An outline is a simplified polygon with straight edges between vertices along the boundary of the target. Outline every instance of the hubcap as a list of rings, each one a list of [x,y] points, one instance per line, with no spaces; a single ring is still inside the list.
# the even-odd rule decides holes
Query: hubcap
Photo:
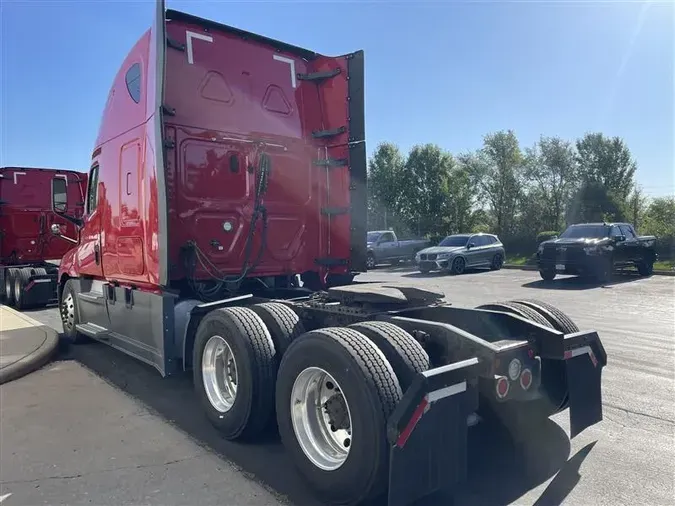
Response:
[[[236,399],[238,380],[237,366],[233,352],[230,346],[223,337],[214,334],[207,342],[204,348],[202,358],[202,374],[205,390],[210,403],[218,412],[225,413],[231,409]]]
[[[63,300],[61,307],[61,312],[62,322],[65,330],[71,331],[75,324],[75,316],[74,299],[72,293],[68,293]]]
[[[367,268],[374,268],[375,266],[375,261],[373,257],[372,256],[368,256],[367,261]]]
[[[300,373],[293,384],[290,401],[291,418],[296,439],[308,459],[317,467],[326,471],[332,471],[341,467],[348,457],[352,441],[352,421],[349,406],[340,386],[328,372],[316,367],[310,367]]]

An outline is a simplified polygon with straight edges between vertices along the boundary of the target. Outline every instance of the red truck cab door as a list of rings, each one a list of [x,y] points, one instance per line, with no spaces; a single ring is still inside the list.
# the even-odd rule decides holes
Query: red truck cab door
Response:
[[[98,176],[99,164],[95,162],[89,172],[88,183],[83,220],[83,226],[80,232],[80,243],[77,249],[75,261],[78,267],[79,274],[89,276],[101,278],[103,273],[102,268],[101,235],[101,217],[105,207],[105,190],[99,185]]]

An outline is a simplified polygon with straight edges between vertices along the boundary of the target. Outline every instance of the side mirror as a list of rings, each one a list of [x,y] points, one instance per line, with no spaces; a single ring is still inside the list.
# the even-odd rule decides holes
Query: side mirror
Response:
[[[470,242],[469,244],[468,242],[467,249],[471,249],[471,248],[475,247],[475,243],[474,242]]]
[[[549,239],[552,240],[556,240],[558,239],[558,235],[554,235]]]
[[[621,236],[615,236],[615,242],[624,242],[626,239],[627,238],[623,235],[619,235]]]
[[[62,234],[61,227],[61,225],[55,223],[51,225],[50,229],[52,234],[61,238],[73,244],[77,244],[78,242],[77,240],[66,236]]]

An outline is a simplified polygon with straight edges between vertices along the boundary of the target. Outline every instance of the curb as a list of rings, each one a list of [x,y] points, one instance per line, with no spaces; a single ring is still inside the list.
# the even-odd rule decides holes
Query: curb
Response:
[[[502,268],[506,269],[519,270],[532,271],[536,271],[539,269],[535,266],[529,265],[516,265],[504,264]],[[653,275],[671,276],[675,276],[675,271],[653,270]]]
[[[24,376],[40,368],[47,363],[48,363],[56,351],[59,343],[58,333],[53,329],[36,321],[31,318],[24,315],[5,305],[5,310],[7,310],[14,313],[24,320],[34,324],[33,329],[41,331],[45,334],[45,339],[39,346],[28,354],[8,365],[0,369],[0,385]]]

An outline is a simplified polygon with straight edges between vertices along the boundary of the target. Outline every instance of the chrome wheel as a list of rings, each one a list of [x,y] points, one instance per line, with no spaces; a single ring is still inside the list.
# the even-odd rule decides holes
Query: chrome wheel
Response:
[[[22,291],[22,287],[21,278],[18,274],[14,280],[14,299],[15,303],[19,303],[17,302],[21,300]]]
[[[367,257],[367,261],[366,265],[367,269],[374,269],[376,265],[375,257],[372,255],[368,255]]]
[[[5,297],[9,304],[12,300],[12,277],[11,272],[7,269],[5,276]]]
[[[66,295],[62,302],[61,307],[61,313],[62,323],[65,330],[70,331],[74,328],[75,322],[75,311],[74,300],[72,292]]]
[[[326,471],[337,470],[347,459],[352,441],[352,421],[348,403],[339,385],[329,373],[317,367],[311,367],[302,371],[295,380],[291,393],[291,419],[296,439],[308,459],[317,467]]]
[[[238,381],[238,375],[236,361],[232,349],[222,336],[214,335],[207,340],[202,355],[202,377],[206,394],[213,408],[222,413],[229,411],[234,404],[236,398]]]

